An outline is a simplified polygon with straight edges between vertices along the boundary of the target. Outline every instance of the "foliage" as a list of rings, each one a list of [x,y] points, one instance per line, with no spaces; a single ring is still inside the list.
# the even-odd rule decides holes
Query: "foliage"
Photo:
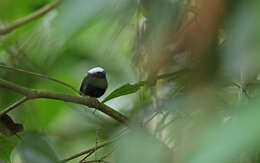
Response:
[[[116,89],[107,96],[102,102],[103,103],[112,99],[118,97],[134,93],[138,91],[141,87],[142,85],[143,87],[143,83],[141,82],[142,83],[130,84],[128,83],[123,85],[120,87]]]
[[[259,136],[259,82],[260,4],[257,0],[246,2],[242,1],[206,0],[83,0],[42,0],[38,1],[0,0],[0,120],[6,118],[8,122],[0,122],[0,162],[21,163],[70,161],[75,163],[98,162],[137,162],[220,163],[227,162],[258,163],[260,159]],[[98,100],[79,95],[79,87],[88,70],[97,66],[102,67],[107,71],[108,91]],[[20,88],[28,88],[32,95],[42,92],[56,97],[24,97],[23,91],[17,91],[16,86]],[[13,131],[13,125],[24,126],[24,132]]]
[[[0,142],[1,146],[0,151],[0,157],[2,161],[10,161],[10,156],[12,151],[16,144],[16,138],[12,138],[4,136],[5,135],[0,135]]]

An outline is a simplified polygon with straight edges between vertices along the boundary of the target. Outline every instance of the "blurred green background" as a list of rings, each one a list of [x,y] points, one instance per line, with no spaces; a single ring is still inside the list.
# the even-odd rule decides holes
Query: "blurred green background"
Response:
[[[256,0],[244,1],[202,0],[62,0],[59,5],[44,15],[21,26],[9,33],[0,35],[0,64],[44,74],[65,82],[79,89],[81,82],[89,69],[98,66],[103,67],[106,71],[109,84],[107,91],[99,100],[101,101],[118,88],[128,83],[137,85],[128,85],[118,96],[105,103],[128,117],[131,127],[121,124],[105,114],[85,106],[48,99],[31,100],[7,114],[16,122],[23,124],[25,131],[18,133],[20,139],[16,136],[6,136],[0,132],[0,162],[25,163],[54,163],[108,141],[116,140],[98,151],[85,160],[94,162],[105,157],[103,161],[123,163],[176,163],[260,163],[260,132],[259,90],[260,48],[260,1]],[[53,1],[49,0],[0,0],[0,29],[31,13],[35,12]],[[29,88],[77,95],[72,90],[54,82],[21,72],[10,71],[0,66],[0,78],[1,78]],[[5,88],[0,88],[0,110],[2,110],[23,96]],[[85,155],[69,161],[78,163]],[[159,74],[169,74],[160,79]],[[184,70],[177,74],[171,74],[180,70]]]

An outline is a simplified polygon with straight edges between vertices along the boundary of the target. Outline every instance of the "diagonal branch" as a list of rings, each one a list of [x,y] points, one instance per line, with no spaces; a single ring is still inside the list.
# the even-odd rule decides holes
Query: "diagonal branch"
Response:
[[[81,160],[80,161],[79,163],[83,163],[86,159],[94,153],[96,153],[96,149],[90,152]],[[96,147],[97,147],[97,146],[96,145]]]
[[[36,90],[35,89],[31,89],[21,86],[18,85],[14,83],[0,78],[0,87],[6,88],[12,90],[25,96],[29,99],[27,100],[34,99],[38,99],[43,98],[59,100],[67,102],[70,102],[87,106],[91,108],[95,108],[100,111],[111,117],[121,123],[126,123],[128,120],[128,118],[112,108],[104,104],[100,103],[97,99],[86,96],[77,96],[68,94],[52,92]]]
[[[125,128],[124,130],[120,132],[120,133],[117,137],[98,146],[95,146],[89,149],[79,153],[75,154],[72,156],[68,158],[61,161],[63,163],[74,159],[83,156],[81,155],[86,155],[85,158],[82,159],[80,163],[84,161],[84,159],[88,157],[98,150],[99,149],[103,147],[113,143],[117,141],[118,138],[122,136],[122,132],[123,133],[129,128]],[[104,159],[108,156],[109,156],[110,153],[114,151],[113,149],[112,151],[107,154],[100,159]]]
[[[0,112],[0,118],[2,114],[3,115],[7,113],[15,108],[20,105],[26,102],[28,99],[25,95],[24,97],[23,97],[19,100],[13,104],[9,106]]]
[[[103,162],[106,163],[110,163],[110,162],[105,160],[99,159],[97,160],[93,160],[82,162],[85,163],[99,163]]]
[[[36,19],[45,14],[57,6],[61,1],[62,0],[55,0],[54,2],[50,3],[45,6],[41,8],[35,12],[29,15],[19,19],[3,28],[0,28],[0,35],[6,34],[23,25],[35,19]]]
[[[20,72],[29,74],[45,79],[53,81],[63,85],[70,88],[79,94],[81,94],[80,91],[79,91],[71,85],[64,82],[51,77],[46,75],[34,72],[32,72],[25,70],[21,69],[8,66],[0,64],[0,68],[3,68],[8,70]]]
[[[108,143],[104,143],[98,146],[94,146],[94,147],[87,150],[74,155],[68,158],[61,161],[61,163],[63,163],[74,159],[86,154],[90,154],[91,155],[92,154],[97,150],[113,142],[106,142]]]

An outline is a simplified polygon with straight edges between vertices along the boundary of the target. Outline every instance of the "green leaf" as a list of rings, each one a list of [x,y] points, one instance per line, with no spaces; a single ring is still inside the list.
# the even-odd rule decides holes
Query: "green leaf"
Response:
[[[154,84],[157,80],[162,79],[172,78],[175,79],[179,74],[183,74],[183,72],[187,72],[187,69],[181,69],[181,70],[174,72],[170,73],[166,73],[158,76],[155,78],[150,80],[142,81],[139,82],[134,84],[130,84],[128,83],[123,85],[115,90],[106,97],[102,102],[103,103],[108,101],[114,98],[130,94],[137,92],[140,88],[146,84]]]
[[[69,37],[78,32],[83,28],[94,20],[98,18],[98,16],[102,15],[111,4],[111,2],[104,0],[91,0],[87,1],[83,0],[78,0],[76,1],[66,1],[61,5],[59,9],[59,13],[55,19],[55,23],[53,24],[56,32],[59,34],[57,35],[65,36]],[[70,18],[72,22],[67,22],[68,18]],[[105,8],[103,7],[108,6]]]
[[[27,133],[27,134],[24,138],[23,136],[23,140],[18,147],[18,151],[21,156],[22,160],[27,163],[58,163],[59,161],[55,151],[53,149],[49,143],[48,139],[44,136],[40,134],[35,132],[30,132],[32,133]]]
[[[145,83],[146,82],[138,82],[140,83],[132,84],[128,84],[130,83],[125,84],[120,87],[116,89],[105,98],[102,102],[103,103],[115,98],[118,97],[134,93],[138,91]]]
[[[44,99],[43,100],[37,101],[38,102],[32,101],[24,105],[29,108],[39,108],[37,109],[29,109],[25,111],[25,118],[23,123],[27,128],[28,129],[32,130],[39,129],[47,129],[57,118],[60,114],[60,113],[64,111],[64,109],[61,109],[67,106],[63,103],[48,100]]]
[[[4,161],[10,162],[10,157],[11,153],[14,148],[16,144],[16,140],[18,140],[14,137],[7,137],[3,135],[0,134],[0,162],[1,160]]]
[[[232,113],[230,115],[231,120],[220,124],[218,120],[208,126],[210,129],[206,136],[202,136],[200,140],[196,140],[197,144],[193,152],[190,152],[189,156],[184,159],[188,159],[182,162],[189,163],[228,163],[234,161],[234,157],[235,158],[245,151],[255,153],[254,149],[259,149],[259,140],[260,134],[259,125],[260,121],[259,116],[260,118],[259,105],[260,107],[259,97],[249,102],[242,103],[240,106],[236,106],[232,109]]]
[[[151,163],[166,162],[167,158],[170,158],[170,153],[166,146],[160,142],[155,138],[147,133],[141,130],[134,130],[121,137],[121,138],[118,143],[118,150],[116,150],[115,155],[115,162],[126,163]]]

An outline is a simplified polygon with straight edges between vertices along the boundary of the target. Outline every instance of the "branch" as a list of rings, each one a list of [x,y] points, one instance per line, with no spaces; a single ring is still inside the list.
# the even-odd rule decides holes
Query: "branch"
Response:
[[[168,73],[166,73],[150,78],[146,79],[146,80],[138,82],[138,83],[147,84],[153,83],[159,81],[157,80],[165,79],[169,79],[171,78],[172,80],[178,77],[179,74],[181,74],[189,72],[189,69],[185,68],[181,69],[177,71]]]
[[[22,104],[28,100],[29,99],[25,96],[23,97],[19,100],[13,104],[9,106],[5,109],[0,112],[0,117],[5,114],[12,110],[18,106]]]
[[[7,69],[13,71],[21,72],[29,74],[45,79],[53,81],[63,85],[70,88],[79,94],[81,94],[81,92],[79,91],[71,85],[64,82],[48,76],[46,75],[34,72],[27,71],[22,69],[12,67],[3,65],[0,65],[0,69],[1,68]]]
[[[46,5],[33,13],[29,15],[19,19],[3,28],[0,28],[0,35],[6,34],[23,25],[35,19],[36,19],[45,14],[54,8],[59,4],[61,0],[55,0],[55,1]]]
[[[86,157],[87,158],[95,152],[96,152],[96,150],[100,147],[98,146],[95,147],[97,148],[93,149],[94,147],[92,148],[93,150],[92,151],[88,150],[87,149],[87,153],[82,152],[79,154],[74,155],[78,157],[84,154],[88,154],[78,163],[85,163],[90,161],[85,161]],[[102,162],[109,162],[104,160],[104,159],[110,155],[115,149],[111,151],[105,155],[101,158],[97,160],[97,159],[91,161],[93,162],[97,161]],[[113,140],[108,141],[105,145],[107,145],[114,142],[115,141],[117,140],[115,139]],[[124,129],[123,132],[125,131]],[[101,146],[103,146],[102,144]]]
[[[128,122],[128,118],[107,105],[100,103],[97,99],[86,96],[77,96],[68,94],[52,92],[35,90],[36,89],[31,89],[21,86],[18,85],[14,83],[0,78],[0,87],[6,88],[12,90],[25,96],[29,99],[28,100],[32,99],[36,99],[45,98],[50,99],[61,100],[66,102],[70,102],[87,106],[91,108],[95,108],[100,111],[111,117],[119,122],[124,123]]]
[[[177,71],[163,74],[157,76],[156,79],[153,80],[157,80],[164,79],[168,78],[175,77],[180,74],[182,74],[190,71],[186,68],[182,68],[184,69],[181,69]]]
[[[93,160],[82,162],[85,163],[95,163],[93,162],[98,163],[102,162],[107,163],[111,163],[105,160],[99,159],[97,160]]]
[[[97,150],[113,142],[108,142],[103,144],[102,144],[98,146],[95,146],[87,150],[74,155],[68,158],[61,161],[61,163],[62,163],[72,160],[81,156],[87,154],[91,155],[92,154]]]
[[[247,89],[245,88],[243,88],[245,87],[233,81],[231,83],[235,86],[240,89],[242,89],[243,92],[248,99],[252,98],[250,97]]]
[[[90,152],[81,160],[80,161],[79,163],[83,163],[85,160],[86,159],[90,156],[95,152],[96,154],[96,149]]]

